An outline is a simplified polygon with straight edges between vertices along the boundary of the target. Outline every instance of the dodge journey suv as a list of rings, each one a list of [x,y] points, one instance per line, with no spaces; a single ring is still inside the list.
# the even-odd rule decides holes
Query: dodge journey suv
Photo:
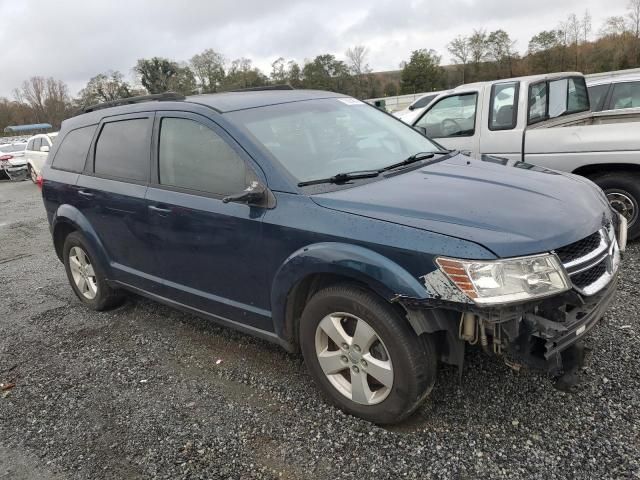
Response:
[[[41,187],[55,247],[76,296],[89,307],[100,311],[119,304],[127,290],[277,343],[291,352],[301,351],[310,374],[327,399],[345,411],[377,423],[395,423],[412,413],[431,390],[439,361],[462,368],[466,344],[477,344],[490,354],[502,355],[509,363],[541,368],[558,377],[570,367],[567,353],[579,348],[580,339],[600,320],[614,295],[621,251],[626,243],[626,221],[612,210],[601,190],[586,179],[521,163],[507,167],[488,158],[479,160],[445,149],[390,115],[355,99],[334,93],[303,90],[240,91],[184,98],[170,93],[96,105],[65,121],[43,169]]]

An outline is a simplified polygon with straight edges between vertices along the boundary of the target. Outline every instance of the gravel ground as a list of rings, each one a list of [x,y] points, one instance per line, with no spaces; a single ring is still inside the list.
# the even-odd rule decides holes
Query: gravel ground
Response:
[[[0,182],[0,285],[3,301],[0,305],[0,383],[16,383],[15,388],[0,393],[0,478],[22,479],[107,478],[226,478],[234,479],[415,478],[640,478],[640,324],[638,318],[640,244],[631,245],[625,259],[617,300],[599,326],[588,337],[589,354],[578,393],[566,394],[555,390],[547,377],[530,371],[513,372],[499,360],[469,350],[461,384],[454,368],[442,367],[433,394],[410,420],[387,430],[346,415],[322,402],[299,356],[290,355],[268,343],[214,325],[206,321],[136,297],[114,311],[98,313],[87,310],[74,297],[52,247],[39,192],[30,182]]]

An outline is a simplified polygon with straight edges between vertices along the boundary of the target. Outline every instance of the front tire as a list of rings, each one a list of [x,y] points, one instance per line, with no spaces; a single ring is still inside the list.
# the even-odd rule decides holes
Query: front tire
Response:
[[[411,329],[406,320],[390,304],[363,288],[348,283],[323,289],[314,295],[304,309],[300,322],[300,343],[305,362],[315,382],[331,403],[348,413],[378,424],[387,424],[399,422],[411,414],[428,394],[434,385],[437,366],[437,360],[434,347],[428,337],[425,342]]]
[[[85,304],[95,310],[100,311],[112,308],[122,303],[124,299],[121,291],[113,288],[108,284],[104,272],[99,264],[95,262],[85,239],[79,232],[72,232],[66,237],[63,248],[63,260],[69,282],[77,297]]]
[[[640,237],[640,175],[629,172],[611,172],[596,177],[592,179],[604,192],[608,199],[612,207],[626,218],[628,223],[628,239],[634,240]]]

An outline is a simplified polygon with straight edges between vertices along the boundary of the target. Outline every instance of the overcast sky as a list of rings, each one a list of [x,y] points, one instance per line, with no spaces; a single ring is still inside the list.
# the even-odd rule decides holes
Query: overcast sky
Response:
[[[442,1],[410,0],[279,0],[126,0],[0,0],[0,96],[7,96],[28,77],[38,75],[64,80],[74,95],[95,74],[109,70],[121,70],[128,79],[133,79],[132,68],[138,58],[160,56],[183,61],[207,48],[213,48],[231,59],[243,56],[250,58],[268,75],[271,62],[280,56],[301,62],[320,53],[331,53],[342,59],[348,47],[361,43],[370,49],[369,64],[375,71],[397,69],[400,62],[407,59],[411,51],[420,48],[433,48],[443,56],[443,65],[451,62],[445,46],[456,35],[470,33],[474,28],[505,29],[517,42],[516,47],[521,52],[525,51],[530,37],[541,30],[553,28],[573,11],[581,17],[587,8],[593,19],[593,33],[597,32],[606,16],[623,14],[628,0],[458,0]]]

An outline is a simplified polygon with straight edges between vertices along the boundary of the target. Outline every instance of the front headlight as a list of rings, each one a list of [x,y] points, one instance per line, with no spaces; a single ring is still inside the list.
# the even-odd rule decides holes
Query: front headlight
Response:
[[[560,293],[569,290],[570,283],[558,258],[552,254],[544,254],[534,256],[492,261],[459,260],[448,258],[437,258],[436,262],[440,268],[457,287],[477,304],[493,304],[523,301]]]

